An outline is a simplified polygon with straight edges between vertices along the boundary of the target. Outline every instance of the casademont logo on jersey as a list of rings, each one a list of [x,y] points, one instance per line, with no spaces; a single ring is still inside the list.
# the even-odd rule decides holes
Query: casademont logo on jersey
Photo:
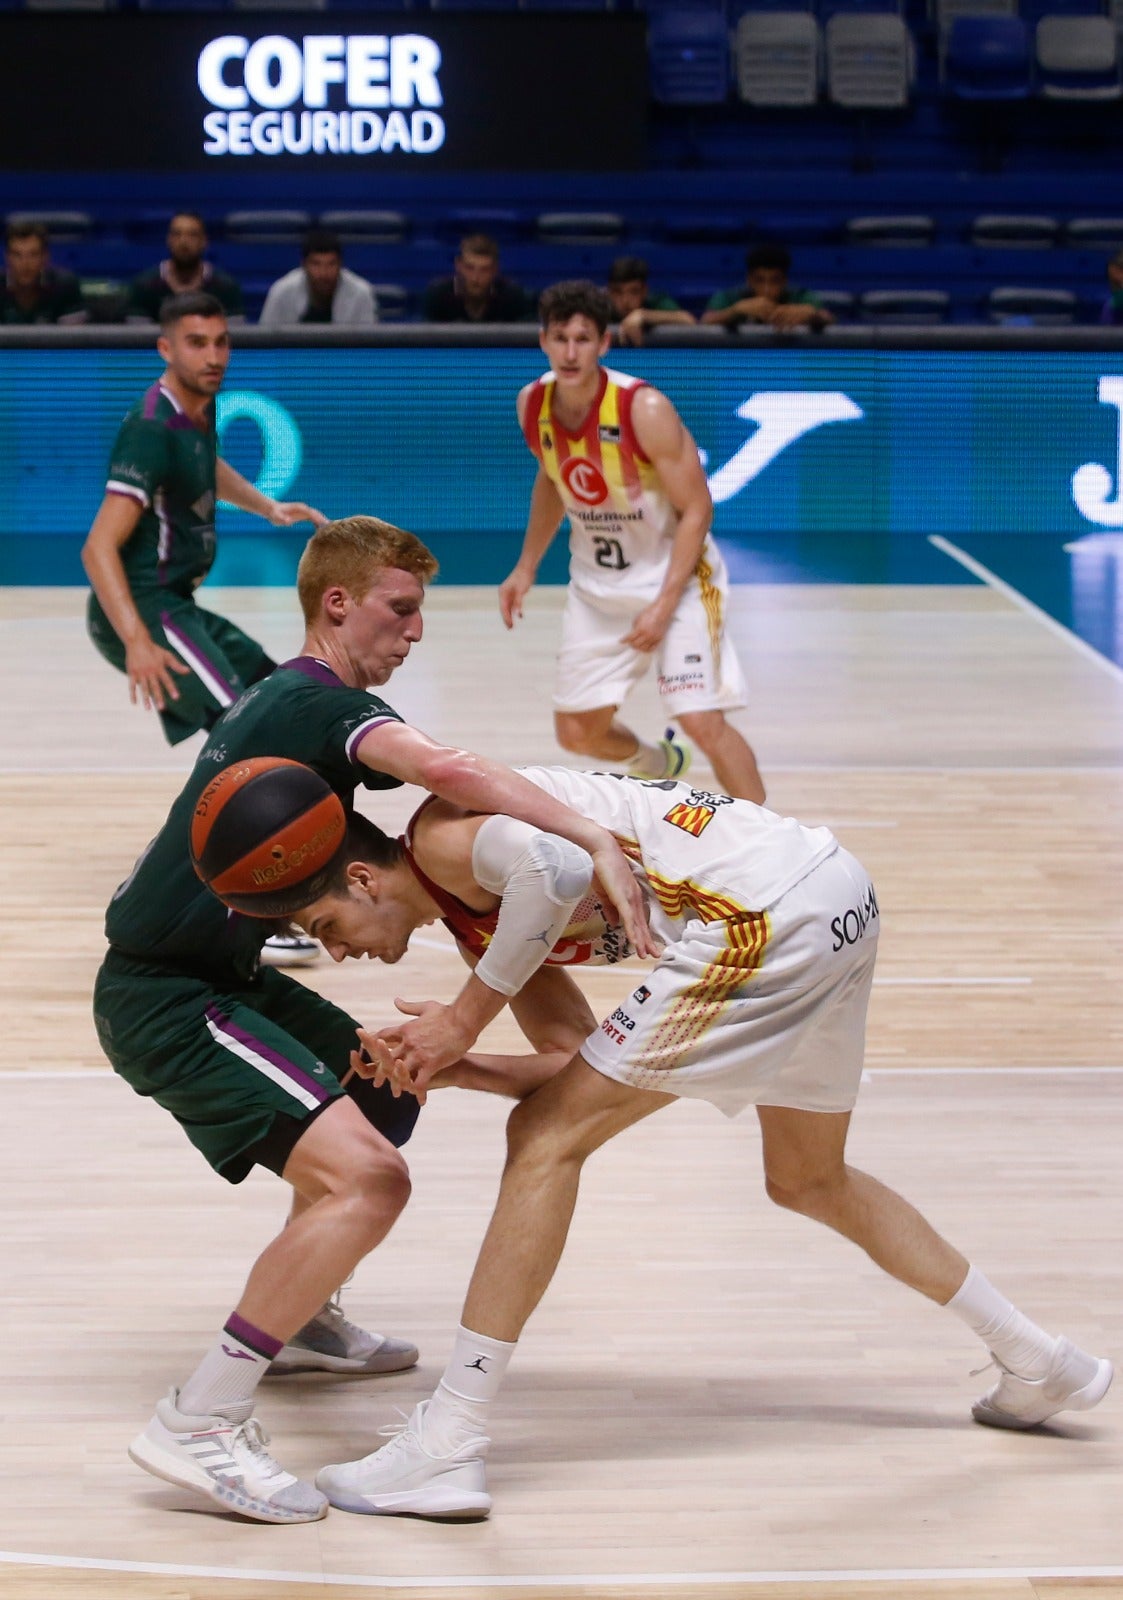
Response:
[[[439,150],[445,142],[445,124],[438,110],[444,102],[438,78],[442,53],[433,38],[413,33],[396,35],[311,34],[293,38],[275,33],[254,39],[239,35],[222,35],[205,44],[198,57],[197,80],[204,100],[214,108],[203,116],[204,152],[209,156],[321,156],[403,153],[424,156]]]
[[[583,504],[591,506],[603,503],[608,497],[608,488],[603,476],[595,463],[583,457],[569,457],[561,467],[561,476],[570,493]]]

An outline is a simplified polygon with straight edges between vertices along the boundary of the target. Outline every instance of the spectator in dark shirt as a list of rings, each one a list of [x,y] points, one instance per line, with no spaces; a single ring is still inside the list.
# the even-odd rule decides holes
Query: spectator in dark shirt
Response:
[[[7,225],[5,255],[6,277],[0,292],[0,324],[74,323],[87,321],[77,277],[72,273],[52,267],[49,262],[49,243],[47,228],[38,222],[14,220]]]
[[[671,297],[650,290],[648,263],[640,257],[620,256],[612,263],[607,284],[607,292],[612,305],[617,339],[620,344],[638,346],[643,344],[645,331],[653,327],[670,324],[694,324],[695,318]]]
[[[1123,324],[1123,250],[1115,254],[1107,265],[1107,278],[1111,292],[1103,303],[1099,317],[1100,324]]]
[[[423,320],[441,323],[467,322],[484,323],[505,323],[525,320],[533,311],[521,286],[500,274],[500,254],[497,242],[486,234],[476,233],[462,239],[454,265],[454,275],[433,281],[425,292],[423,303]]]
[[[745,321],[767,324],[780,331],[803,327],[819,330],[834,321],[832,314],[819,305],[814,294],[790,286],[788,280],[792,258],[786,247],[778,244],[762,244],[749,251],[746,260],[746,281],[735,288],[714,293],[701,319],[705,324],[720,324],[732,329]]]
[[[206,292],[217,298],[225,310],[228,322],[238,322],[244,319],[244,305],[241,287],[237,280],[205,260],[208,240],[204,221],[198,214],[182,210],[171,217],[166,238],[168,257],[158,265],[138,275],[131,284],[128,316],[158,322],[163,304],[171,296],[192,292]]]

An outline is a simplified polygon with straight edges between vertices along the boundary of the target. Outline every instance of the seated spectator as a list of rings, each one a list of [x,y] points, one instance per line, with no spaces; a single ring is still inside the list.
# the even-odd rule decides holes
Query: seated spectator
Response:
[[[1107,277],[1111,292],[1103,303],[1099,317],[1100,324],[1123,324],[1123,250],[1115,254],[1107,265]]]
[[[371,283],[342,266],[342,245],[337,233],[316,229],[306,234],[302,247],[302,264],[278,280],[269,288],[260,317],[260,326],[323,324],[354,326],[373,326],[378,319],[376,298]]]
[[[205,260],[208,242],[204,220],[196,213],[181,210],[171,217],[166,238],[168,257],[158,265],[138,275],[131,283],[127,311],[128,318],[159,322],[162,305],[169,298],[182,293],[206,292],[218,299],[226,313],[228,322],[244,321],[244,305],[241,287],[236,279]]]
[[[5,254],[6,278],[0,289],[0,324],[27,324],[74,323],[87,321],[78,279],[74,274],[52,267],[49,262],[48,229],[38,222],[14,220],[7,225]]]
[[[476,232],[461,241],[452,276],[434,280],[426,290],[423,301],[423,318],[427,321],[441,323],[507,323],[525,320],[533,310],[523,289],[500,273],[500,254],[497,242],[486,234]]]
[[[617,338],[619,344],[638,346],[643,344],[645,330],[666,324],[693,324],[696,319],[670,296],[652,291],[649,285],[648,263],[641,258],[632,256],[620,256],[612,263],[607,284],[607,293],[612,304]]]
[[[731,329],[746,321],[767,324],[780,331],[803,327],[821,329],[834,321],[833,315],[819,305],[814,294],[790,286],[788,280],[791,264],[790,252],[780,244],[762,244],[750,250],[746,258],[746,281],[734,289],[716,292],[710,299],[701,319],[703,323],[723,325]]]

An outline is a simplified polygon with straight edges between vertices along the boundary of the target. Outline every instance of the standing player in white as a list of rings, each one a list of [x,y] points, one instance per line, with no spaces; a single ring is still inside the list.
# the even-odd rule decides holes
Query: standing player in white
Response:
[[[862,1072],[866,1012],[880,927],[876,894],[862,865],[828,832],[689,785],[531,767],[523,775],[612,833],[631,860],[664,950],[656,966],[598,1026],[565,966],[622,961],[631,951],[591,891],[592,861],[576,846],[507,817],[471,815],[436,799],[417,813],[395,860],[364,847],[361,818],[326,894],[297,912],[297,922],[335,957],[400,957],[414,929],[441,916],[474,969],[451,1006],[403,1004],[415,1019],[359,1036],[377,1066],[353,1065],[421,1096],[437,1071],[454,1061],[494,1068],[496,1059],[466,1055],[480,1031],[508,1001],[535,1048],[540,1087],[514,1110],[508,1125],[508,1158],[495,1211],[475,1269],[450,1359],[433,1398],[420,1404],[396,1439],[365,1459],[324,1468],[316,1484],[339,1508],[362,1513],[480,1517],[491,1508],[485,1474],[491,1406],[524,1325],[551,1281],[565,1243],[584,1160],[611,1138],[680,1097],[704,1098],[730,1116],[754,1104],[761,1125],[765,1185],[772,1201],[832,1228],[862,1248],[883,1270],[958,1316],[990,1348],[999,1378],[972,1409],[978,1423],[1024,1430],[1065,1409],[1088,1410],[1107,1393],[1113,1365],[1047,1333],[1017,1309],[900,1195],[847,1163],[844,1149]]]
[[[540,342],[551,372],[520,391],[518,420],[538,465],[520,560],[499,588],[500,614],[509,630],[522,615],[523,601],[563,517],[570,521],[570,576],[554,697],[556,737],[564,749],[650,778],[679,777],[687,770],[690,751],[668,737],[648,745],[618,719],[618,707],[655,661],[663,711],[705,755],[725,792],[760,803],[766,795],[753,752],[725,713],[746,703],[744,676],[725,631],[728,583],[723,561],[710,532],[713,505],[695,443],[671,402],[657,388],[600,365],[610,343],[611,301],[594,283],[574,280],[553,285],[540,297]]]

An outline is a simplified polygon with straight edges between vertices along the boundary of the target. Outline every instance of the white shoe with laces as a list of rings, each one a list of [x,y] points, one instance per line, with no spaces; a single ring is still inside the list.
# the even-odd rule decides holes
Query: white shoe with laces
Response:
[[[276,967],[285,967],[310,965],[319,959],[320,947],[317,941],[297,933],[274,934],[267,939],[260,953],[261,964]]]
[[[450,1520],[483,1520],[491,1509],[491,1498],[487,1491],[484,1458],[489,1442],[484,1436],[472,1439],[449,1456],[433,1456],[421,1441],[429,1400],[420,1403],[403,1425],[391,1425],[378,1432],[393,1435],[385,1446],[360,1460],[324,1467],[316,1476],[316,1485],[337,1509],[365,1515],[409,1515]]]
[[[309,1372],[323,1372],[364,1376],[399,1372],[414,1366],[420,1356],[417,1348],[411,1341],[368,1332],[349,1320],[343,1313],[338,1290],[330,1301],[282,1348],[267,1370],[267,1377]]]
[[[296,1523],[318,1520],[327,1514],[328,1500],[316,1488],[286,1472],[267,1451],[268,1436],[252,1415],[236,1423],[221,1415],[195,1416],[178,1411],[178,1391],[172,1387],[144,1431],[135,1438],[127,1451],[133,1462],[155,1476],[176,1485],[203,1493],[223,1509],[266,1523]]]
[[[1013,1430],[1026,1430],[1039,1425],[1063,1410],[1090,1410],[1102,1400],[1112,1381],[1114,1370],[1110,1360],[1093,1356],[1081,1350],[1064,1337],[1058,1337],[1045,1377],[1034,1380],[1019,1377],[1004,1366],[991,1351],[991,1356],[1000,1373],[997,1383],[971,1407],[974,1419],[984,1425]]]

